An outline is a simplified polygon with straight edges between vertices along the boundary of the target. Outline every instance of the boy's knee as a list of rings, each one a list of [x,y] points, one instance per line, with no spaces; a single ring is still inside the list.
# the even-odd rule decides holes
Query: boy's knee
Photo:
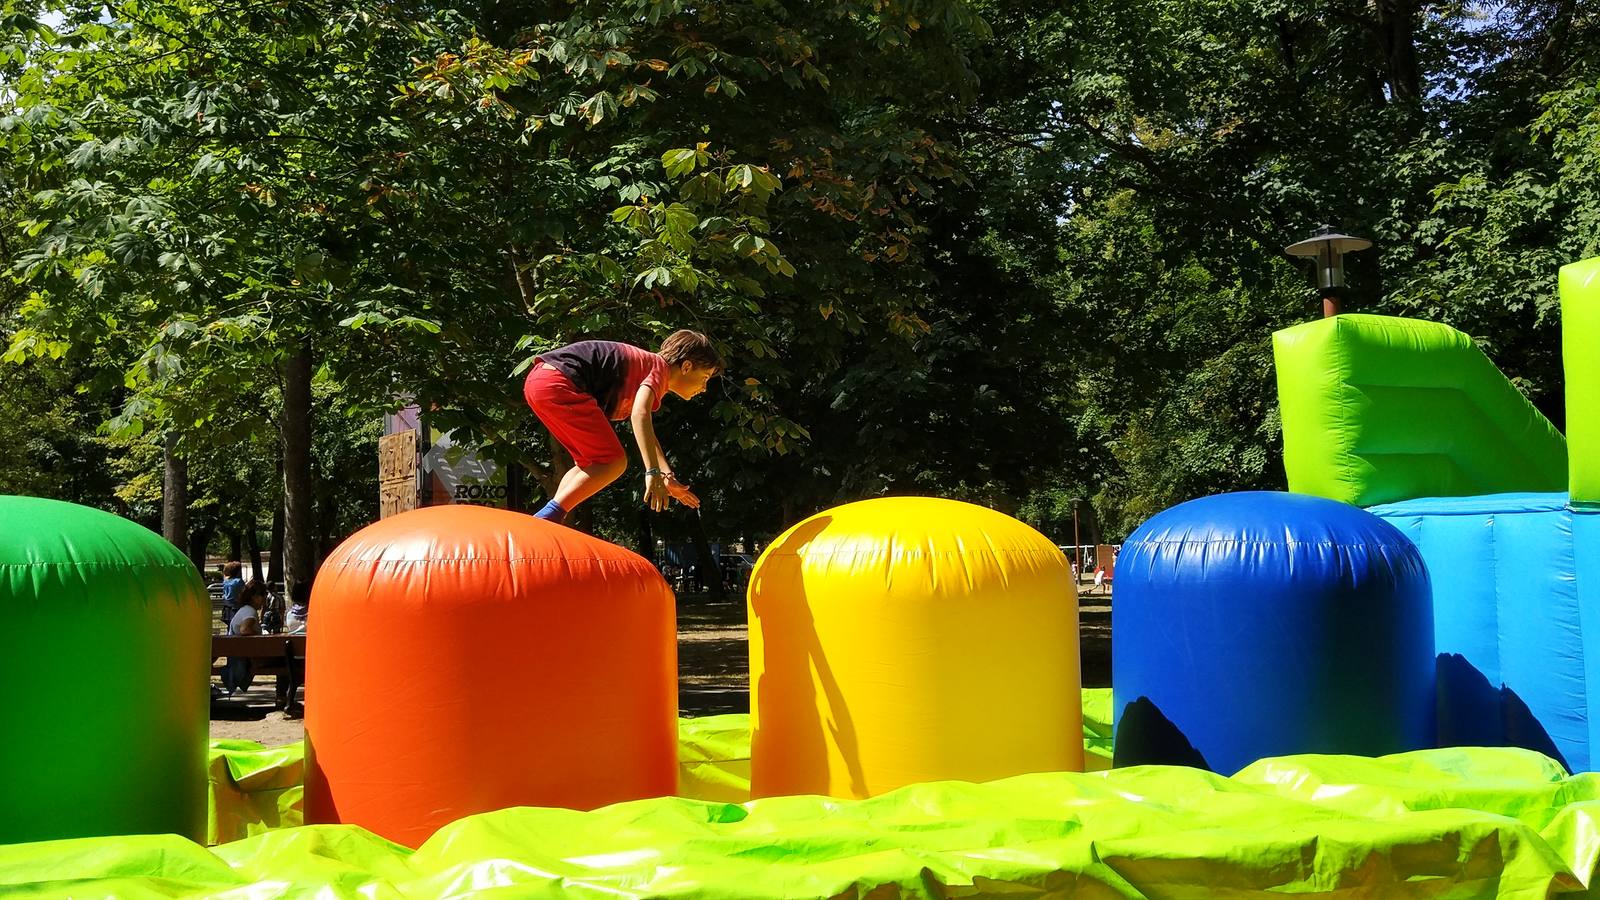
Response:
[[[615,480],[625,472],[628,464],[625,456],[618,459],[599,464],[595,468],[599,470],[595,474],[608,483]]]

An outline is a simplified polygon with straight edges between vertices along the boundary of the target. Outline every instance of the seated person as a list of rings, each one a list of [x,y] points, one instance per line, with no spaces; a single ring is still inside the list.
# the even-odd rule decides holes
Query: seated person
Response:
[[[286,619],[285,630],[292,634],[305,634],[308,616],[308,603],[301,601],[293,604],[289,607]]]
[[[266,600],[267,593],[265,584],[258,579],[253,579],[240,590],[240,606],[228,624],[227,635],[241,636],[261,634],[260,611]],[[248,690],[253,680],[251,659],[242,657],[230,657],[223,673],[224,690],[230,695],[238,691]]]

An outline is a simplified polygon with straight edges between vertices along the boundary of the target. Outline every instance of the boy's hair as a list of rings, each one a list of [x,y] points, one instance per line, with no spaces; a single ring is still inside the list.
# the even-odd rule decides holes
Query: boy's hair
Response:
[[[719,373],[726,367],[724,361],[705,334],[692,330],[682,329],[670,334],[662,344],[659,353],[669,365],[675,367],[686,360],[698,368],[711,368],[714,374]]]
[[[260,598],[264,604],[268,594],[267,586],[264,582],[257,578],[252,578],[250,581],[246,582],[242,589],[240,596],[241,601],[256,598]]]
[[[240,576],[242,569],[241,563],[237,561],[228,561],[223,566],[222,571],[225,578],[231,578]]]

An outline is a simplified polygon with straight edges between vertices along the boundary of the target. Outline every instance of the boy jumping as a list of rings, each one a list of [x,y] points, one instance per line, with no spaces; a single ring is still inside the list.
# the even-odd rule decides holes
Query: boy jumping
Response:
[[[573,458],[576,465],[566,472],[554,497],[534,515],[560,524],[571,510],[620,476],[627,467],[626,455],[611,422],[630,418],[645,469],[645,499],[652,510],[661,511],[672,498],[694,509],[700,505],[697,496],[674,476],[653,429],[652,415],[668,392],[689,400],[704,391],[708,380],[724,368],[723,360],[703,333],[682,329],[668,336],[657,354],[625,343],[585,340],[538,355],[525,383],[525,398],[537,416]]]

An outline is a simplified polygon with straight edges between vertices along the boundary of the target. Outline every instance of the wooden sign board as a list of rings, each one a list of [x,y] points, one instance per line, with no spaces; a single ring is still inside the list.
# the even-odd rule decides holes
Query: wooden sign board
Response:
[[[418,469],[417,431],[413,429],[382,436],[379,440],[379,466],[380,518],[386,518],[397,513],[415,509],[418,505],[417,473]]]

